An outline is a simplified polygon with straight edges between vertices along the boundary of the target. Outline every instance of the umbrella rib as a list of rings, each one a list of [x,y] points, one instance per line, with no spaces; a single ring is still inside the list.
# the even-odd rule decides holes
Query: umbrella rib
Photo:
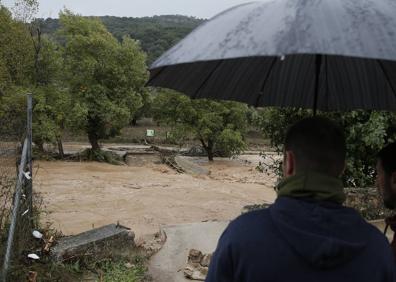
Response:
[[[271,62],[271,64],[264,80],[262,85],[261,85],[259,94],[256,100],[255,107],[258,107],[259,105],[259,103],[264,94],[265,85],[266,85],[268,81],[274,67],[277,57],[274,57]]]
[[[315,79],[314,96],[313,115],[316,116],[317,112],[317,108],[319,89],[319,83],[321,71],[322,63],[322,55],[316,55],[315,58]]]
[[[222,62],[222,60],[219,60],[219,61],[213,69],[207,76],[201,84],[197,89],[195,92],[195,95],[191,98],[195,99],[197,96],[197,95],[206,84],[213,74],[219,67]]]
[[[378,65],[379,63],[380,68],[384,75],[388,84],[391,89],[394,96],[396,99],[396,90],[393,86],[391,82],[391,80],[386,71],[381,60],[377,60]]]
[[[328,74],[328,56],[324,56],[326,55],[322,56],[324,57],[325,76],[325,82],[326,80],[325,89],[326,105],[327,110],[329,107],[329,91]]]

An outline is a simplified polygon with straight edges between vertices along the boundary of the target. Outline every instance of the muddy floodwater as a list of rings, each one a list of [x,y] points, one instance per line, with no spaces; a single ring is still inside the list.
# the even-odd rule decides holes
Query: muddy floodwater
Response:
[[[259,172],[255,169],[260,156],[242,156],[237,160],[219,159],[210,164],[203,158],[192,158],[193,161],[209,170],[209,175],[194,176],[187,174],[180,174],[163,164],[148,163],[143,166],[119,166],[102,163],[88,162],[36,161],[34,185],[36,191],[42,197],[45,213],[41,216],[42,223],[51,222],[53,227],[59,230],[66,235],[74,234],[107,224],[118,222],[123,225],[129,227],[139,236],[157,232],[161,225],[166,225],[207,221],[224,220],[230,220],[238,216],[245,205],[272,202],[275,198],[273,187],[276,178]]]

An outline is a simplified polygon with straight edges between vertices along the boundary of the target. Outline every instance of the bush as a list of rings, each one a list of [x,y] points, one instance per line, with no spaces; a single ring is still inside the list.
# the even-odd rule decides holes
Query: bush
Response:
[[[335,121],[344,128],[347,145],[347,160],[346,169],[343,178],[344,184],[349,187],[368,187],[373,185],[375,176],[376,153],[387,143],[396,140],[396,116],[394,113],[370,111],[353,111],[345,113],[321,113],[321,115],[329,118]],[[271,108],[260,111],[259,118],[255,119],[258,126],[270,140],[272,145],[278,152],[282,152],[284,137],[289,126],[298,121],[306,117],[312,116],[312,111],[297,109],[280,109]]]

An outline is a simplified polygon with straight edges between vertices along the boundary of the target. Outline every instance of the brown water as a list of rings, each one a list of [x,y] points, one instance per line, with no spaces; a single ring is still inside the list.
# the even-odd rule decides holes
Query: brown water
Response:
[[[52,226],[67,235],[74,234],[107,224],[118,222],[129,227],[139,236],[157,232],[161,225],[165,225],[216,220],[230,220],[239,215],[243,206],[265,202],[272,202],[275,198],[275,194],[272,188],[275,179],[255,170],[255,164],[232,160],[220,160],[210,164],[202,162],[210,171],[210,175],[197,177],[185,174],[178,174],[164,165],[149,164],[142,167],[124,166],[116,166],[102,163],[88,162],[39,161],[35,163],[36,176],[34,180],[35,190],[40,193],[44,200],[45,208],[48,212],[41,217],[43,222],[53,222]]]

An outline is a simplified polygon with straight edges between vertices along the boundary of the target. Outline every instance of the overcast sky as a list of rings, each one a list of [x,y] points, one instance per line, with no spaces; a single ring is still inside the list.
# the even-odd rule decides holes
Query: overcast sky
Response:
[[[183,15],[192,16],[200,18],[209,18],[222,11],[233,6],[252,1],[246,0],[160,0],[39,0],[40,4],[40,10],[37,16],[43,18],[51,17],[53,18],[58,16],[58,12],[65,7],[76,13],[88,16],[101,16],[106,15],[132,17],[138,17],[158,15],[178,14]],[[12,0],[0,0],[0,3],[10,7],[15,2]]]

